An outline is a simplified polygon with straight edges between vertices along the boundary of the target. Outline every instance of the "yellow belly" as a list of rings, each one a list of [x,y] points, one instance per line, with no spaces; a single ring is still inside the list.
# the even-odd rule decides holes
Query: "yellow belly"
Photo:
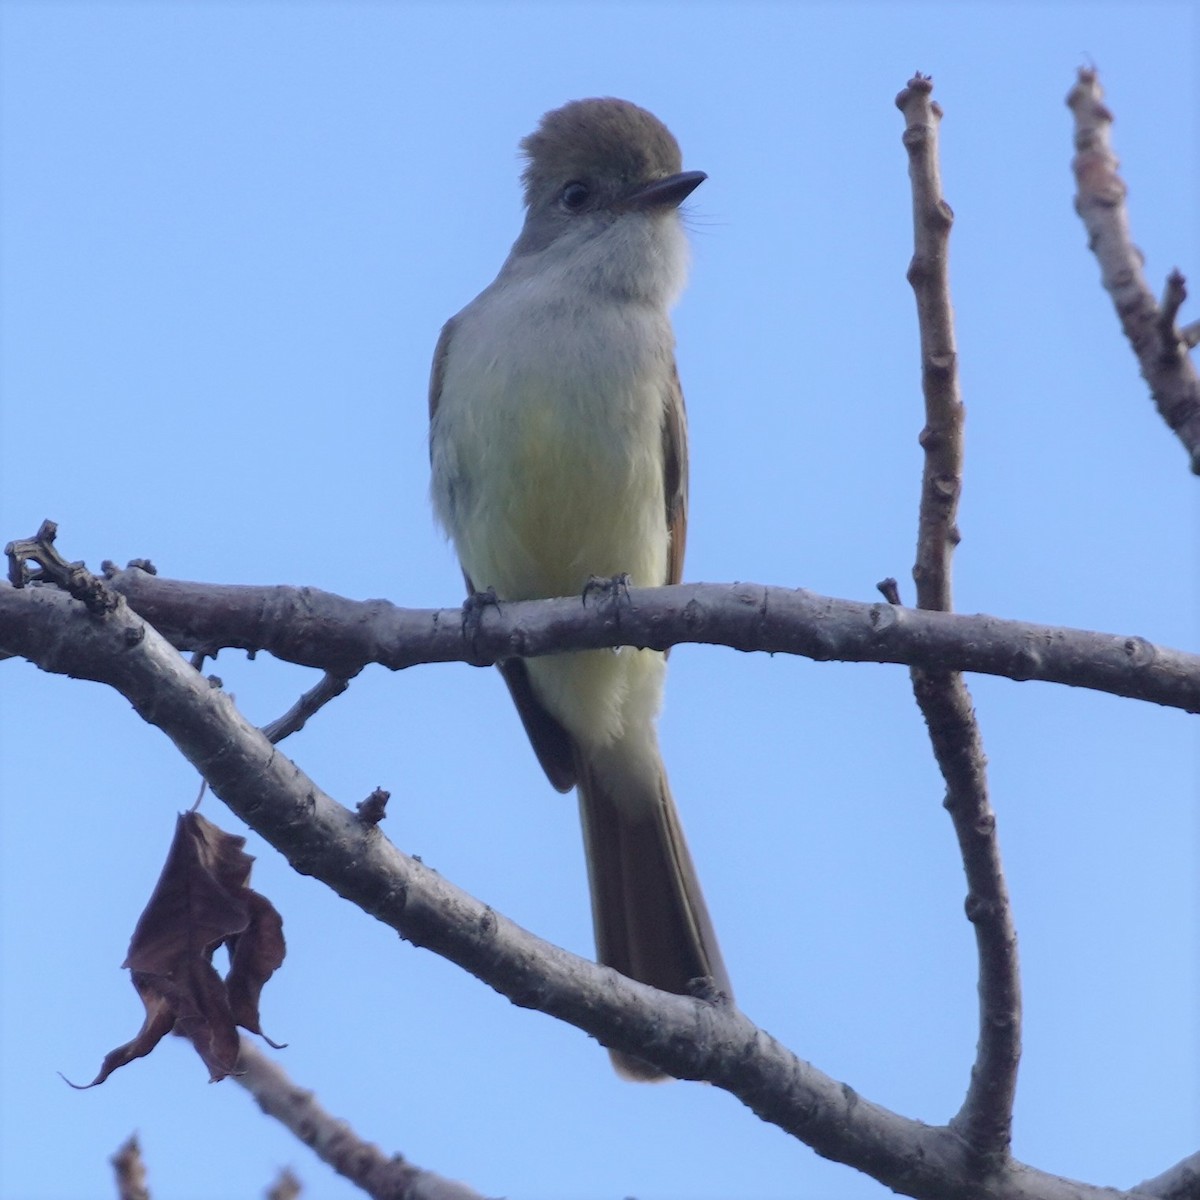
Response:
[[[667,533],[659,436],[648,446],[589,425],[552,404],[527,404],[509,428],[497,432],[480,447],[485,483],[458,535],[460,557],[477,588],[494,587],[500,598],[519,599],[579,594],[591,576],[628,575],[638,587],[665,583],[667,552]]]
[[[479,446],[489,483],[477,497],[473,516],[461,524],[457,538],[460,557],[476,589],[494,588],[500,600],[581,595],[589,579],[627,574],[638,587],[665,583],[668,544],[661,456],[661,434],[637,442],[579,419],[579,412],[558,404],[525,404],[517,420]],[[600,746],[620,738],[629,726],[640,726],[657,715],[665,660],[659,652],[626,650],[575,653],[528,661],[531,679],[542,703],[580,740]]]

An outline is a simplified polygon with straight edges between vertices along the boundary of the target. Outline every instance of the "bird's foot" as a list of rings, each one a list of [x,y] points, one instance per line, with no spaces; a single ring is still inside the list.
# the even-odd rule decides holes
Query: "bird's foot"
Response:
[[[489,586],[486,590],[470,592],[462,605],[462,631],[464,636],[474,641],[481,627],[482,615],[485,609],[500,606],[494,587]]]
[[[593,575],[589,577],[582,591],[582,602],[586,606],[590,596],[596,596],[615,605],[623,601],[628,602],[631,577],[628,573],[623,572],[610,577]]]

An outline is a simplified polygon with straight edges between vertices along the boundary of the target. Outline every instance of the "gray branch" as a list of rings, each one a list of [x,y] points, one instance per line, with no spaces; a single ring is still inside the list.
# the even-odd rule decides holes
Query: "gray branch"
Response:
[[[134,568],[115,573],[108,583],[181,651],[232,649],[269,652],[280,659],[347,677],[371,662],[396,670],[426,663],[466,662],[484,666],[510,655],[533,657],[568,650],[632,645],[662,649],[681,643],[721,645],[737,650],[800,655],[818,661],[889,663],[1060,683],[1200,713],[1200,656],[1154,644],[1137,635],[1098,633],[976,615],[959,615],[832,598],[805,590],[750,584],[690,584],[627,591],[617,602],[597,604],[576,598],[511,602],[485,607],[469,623],[460,608],[436,610],[401,609],[384,600],[354,601],[312,588],[201,584],[163,579]],[[14,649],[4,631],[23,611],[16,594],[0,585],[0,648]]]
[[[480,1194],[462,1184],[417,1167],[398,1155],[389,1157],[373,1144],[363,1140],[345,1123],[324,1110],[311,1091],[296,1086],[281,1067],[243,1037],[237,1073],[232,1077],[253,1096],[262,1111],[280,1122],[334,1170],[376,1200],[483,1200]]]
[[[1118,173],[1119,164],[1111,145],[1112,114],[1103,102],[1103,93],[1095,69],[1081,69],[1067,100],[1075,121],[1073,169],[1077,186],[1075,205],[1088,233],[1089,245],[1100,263],[1103,285],[1112,298],[1121,326],[1137,357],[1142,376],[1149,386],[1159,412],[1189,453],[1193,472],[1200,475],[1200,374],[1186,351],[1195,343],[1175,326],[1175,317],[1186,293],[1183,276],[1175,270],[1168,281],[1161,309],[1143,274],[1143,255],[1133,242],[1125,200],[1128,189]]]
[[[926,1125],[873,1104],[800,1059],[732,1006],[711,1000],[663,994],[543,941],[401,852],[374,826],[332,800],[240,714],[228,695],[214,688],[123,599],[101,613],[53,587],[0,587],[0,643],[47,671],[108,684],[127,698],[141,717],[162,730],[206,779],[215,794],[304,874],[314,876],[413,943],[453,961],[517,1004],[562,1019],[615,1049],[644,1058],[678,1079],[706,1079],[737,1097],[756,1114],[807,1143],[820,1154],[864,1172],[896,1191],[926,1200],[1106,1200],[1143,1195],[1066,1180],[1009,1160],[996,1170],[980,1172],[977,1157],[954,1129]]]
[[[979,1158],[981,1170],[996,1169],[1008,1160],[1021,1044],[1021,996],[1016,932],[1001,860],[995,813],[990,804],[982,737],[962,672],[914,666],[911,672],[915,697],[927,726],[934,754],[946,784],[945,806],[952,820],[968,886],[966,913],[974,928],[979,968],[979,1030],[976,1055],[966,1096],[952,1124]],[[896,98],[906,122],[903,142],[908,152],[914,220],[914,255],[908,275],[917,302],[925,415],[920,441],[925,453],[914,576],[919,608],[947,612],[952,609],[952,555],[960,539],[956,513],[962,489],[964,410],[960,395],[947,248],[953,215],[942,195],[938,149],[941,110],[932,99],[932,81],[918,74]]]
[[[1200,1200],[1200,1152],[1197,1152],[1156,1177],[1140,1184],[1136,1190],[1141,1193],[1157,1197],[1161,1200]]]

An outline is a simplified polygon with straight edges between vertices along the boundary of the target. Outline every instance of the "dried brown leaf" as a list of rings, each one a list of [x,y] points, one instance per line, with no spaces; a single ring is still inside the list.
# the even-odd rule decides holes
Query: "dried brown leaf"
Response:
[[[245,838],[226,833],[194,811],[179,816],[175,835],[156,887],[134,931],[125,963],[146,1010],[145,1024],[133,1040],[107,1054],[91,1087],[101,1083],[116,1069],[148,1053],[172,1030],[190,1039],[209,1070],[213,1082],[235,1071],[239,1044],[238,1025],[262,1036],[257,1004],[264,984],[283,961],[285,950],[281,917],[267,899],[248,887],[253,857],[244,852]],[[211,963],[213,955],[222,944],[227,947],[232,967],[223,981]]]
[[[282,963],[286,952],[281,917],[269,900],[248,888],[245,892],[250,918],[248,926],[244,932],[227,939],[231,967],[225,982],[230,1004],[236,1024],[262,1037],[274,1048],[282,1048],[263,1033],[260,1024],[258,1005],[262,989],[269,978]]]

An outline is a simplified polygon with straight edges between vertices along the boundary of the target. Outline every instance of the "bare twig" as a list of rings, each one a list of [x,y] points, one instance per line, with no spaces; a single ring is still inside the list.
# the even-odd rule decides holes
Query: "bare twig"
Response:
[[[236,1081],[249,1091],[263,1112],[279,1121],[331,1168],[376,1200],[483,1200],[480,1194],[462,1184],[416,1167],[399,1155],[388,1157],[376,1146],[362,1139],[344,1122],[324,1111],[312,1092],[296,1086],[280,1066],[243,1037]]]
[[[285,1167],[278,1174],[275,1180],[265,1194],[264,1200],[296,1200],[301,1194],[303,1189],[299,1179],[291,1170]]]
[[[914,253],[907,273],[917,304],[926,422],[919,439],[925,453],[919,521],[918,552],[914,573],[918,608],[949,612],[952,608],[950,561],[960,537],[955,520],[961,483],[963,410],[959,392],[953,316],[949,292],[948,249],[953,212],[942,196],[938,155],[938,129],[942,109],[931,100],[932,82],[918,73],[896,99],[906,121],[903,141],[908,154],[913,197]]]
[[[871,1102],[806,1063],[728,1004],[658,992],[538,939],[392,845],[379,831],[336,803],[238,712],[228,694],[210,687],[152,627],[122,604],[99,620],[81,614],[81,605],[59,590],[43,588],[22,592],[0,585],[0,626],[6,642],[47,671],[105,683],[123,694],[143,718],[163,730],[227,805],[307,876],[311,874],[410,941],[455,962],[522,1007],[533,1008],[572,1024],[613,1048],[646,1059],[677,1079],[706,1079],[736,1096],[761,1117],[803,1140],[825,1157],[848,1164],[906,1195],[935,1200],[1114,1200],[1122,1193],[1057,1177],[1008,1160],[985,1176],[959,1132],[903,1117]],[[3,605],[9,595],[28,603],[24,611]],[[13,610],[37,621],[7,621]]]
[[[303,694],[289,710],[274,721],[263,727],[263,733],[272,743],[277,744],[285,738],[302,729],[308,720],[325,705],[347,690],[351,678],[359,672],[355,671],[348,676],[325,673],[317,685]]]
[[[969,693],[960,672],[912,668],[913,690],[926,722],[937,762],[947,785],[945,805],[953,821],[968,884],[966,912],[975,930],[979,964],[980,1025],[977,1051],[967,1095],[952,1125],[976,1154],[981,1173],[1008,1159],[1020,1047],[1020,985],[1015,932],[987,785],[986,760]],[[951,558],[960,537],[955,518],[962,484],[963,408],[959,392],[948,266],[948,244],[953,215],[941,192],[938,157],[939,108],[931,99],[932,81],[917,74],[896,100],[907,121],[904,136],[912,182],[915,250],[908,276],[917,300],[926,422],[920,440],[925,453],[915,576],[918,608],[948,611],[952,608]]]
[[[1176,327],[1179,312],[1188,295],[1185,278],[1178,269],[1173,269],[1169,274],[1165,285],[1157,322],[1158,334],[1165,344],[1170,344],[1181,337],[1181,333]]]
[[[310,588],[218,585],[167,580],[125,570],[108,584],[179,650],[191,650],[200,640],[211,646],[264,650],[284,661],[345,675],[373,661],[395,671],[421,664],[453,661],[487,665],[513,653],[531,657],[570,650],[633,645],[663,649],[679,643],[722,645],[736,650],[801,655],[817,661],[882,662],[1061,683],[1200,713],[1200,656],[1157,645],[1137,636],[1097,633],[975,615],[958,615],[838,599],[803,590],[752,584],[690,584],[630,590],[618,626],[605,609],[581,605],[578,597],[506,603],[489,608],[466,635],[459,608],[439,610],[400,609],[383,600],[355,601]],[[16,647],[23,621],[33,620],[38,592],[15,593],[0,585],[0,640],[9,651]]]
[[[1103,287],[1110,293],[1123,330],[1137,357],[1141,373],[1150,388],[1159,413],[1182,442],[1190,456],[1192,471],[1200,475],[1200,374],[1186,352],[1190,342],[1174,328],[1174,315],[1182,301],[1183,276],[1174,271],[1175,288],[1169,282],[1165,310],[1179,297],[1169,318],[1156,302],[1143,274],[1143,255],[1133,243],[1125,201],[1127,188],[1117,171],[1119,164],[1111,145],[1112,114],[1104,103],[1096,70],[1082,67],[1066,101],[1074,116],[1074,142],[1076,153],[1071,163],[1077,186],[1075,206],[1087,229],[1089,245],[1100,263]]]
[[[132,1134],[110,1159],[115,1175],[119,1200],[150,1200],[150,1193],[146,1185],[146,1173],[139,1142],[136,1134]]]

